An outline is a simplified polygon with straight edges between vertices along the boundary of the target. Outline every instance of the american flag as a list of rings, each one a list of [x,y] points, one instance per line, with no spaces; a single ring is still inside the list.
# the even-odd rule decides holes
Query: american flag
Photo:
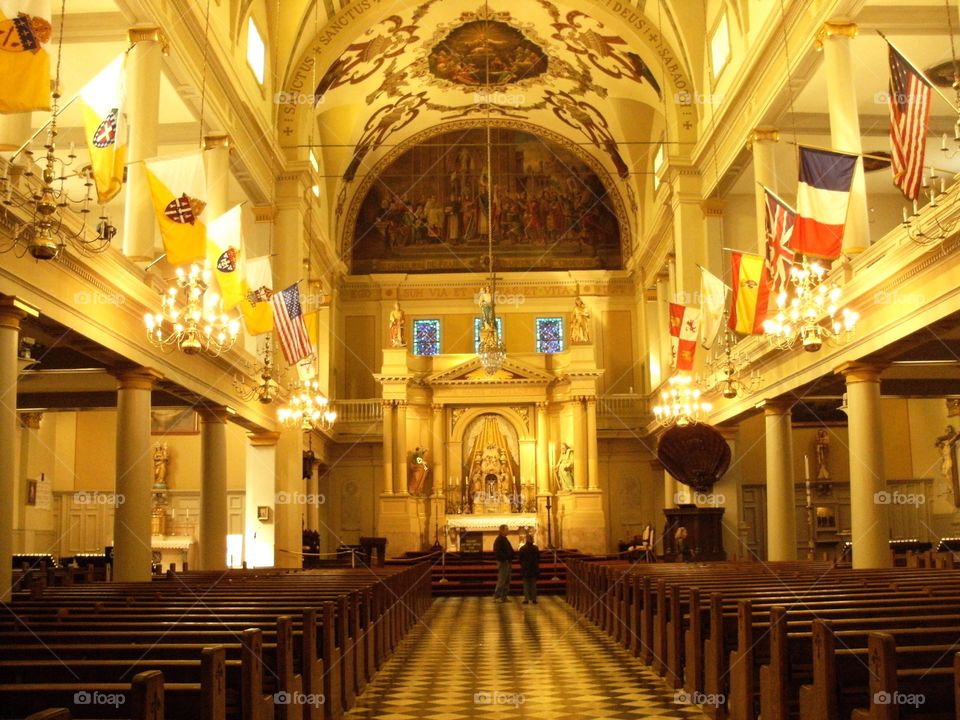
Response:
[[[313,350],[309,338],[303,315],[298,285],[296,283],[272,296],[271,301],[273,308],[275,331],[280,342],[287,364],[293,365],[312,354]]]
[[[889,91],[890,119],[890,132],[892,151],[892,167],[894,184],[899,187],[908,200],[914,200],[919,196],[922,178],[932,90],[929,82],[888,42],[890,70]]]
[[[792,236],[796,213],[781,199],[769,190],[764,187],[765,205],[765,223],[766,245],[764,267],[769,281],[772,294],[776,295],[785,289],[794,260],[794,251],[788,246]]]

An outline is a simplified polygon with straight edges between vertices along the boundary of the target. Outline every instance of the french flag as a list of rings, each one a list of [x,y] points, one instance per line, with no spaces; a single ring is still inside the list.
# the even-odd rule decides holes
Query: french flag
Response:
[[[803,255],[832,259],[840,257],[853,173],[859,156],[833,151],[799,147],[800,161],[796,216],[791,245],[794,251]]]

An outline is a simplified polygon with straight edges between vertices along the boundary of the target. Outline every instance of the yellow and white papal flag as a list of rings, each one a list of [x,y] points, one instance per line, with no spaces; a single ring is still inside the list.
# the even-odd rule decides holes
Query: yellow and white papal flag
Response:
[[[245,300],[240,305],[246,331],[250,335],[257,335],[272,332],[274,328],[273,307],[270,299],[272,294],[272,270],[269,255],[247,259],[246,266],[247,290]]]
[[[168,263],[178,265],[195,261],[202,262],[206,257],[206,226],[202,215],[206,206],[206,188],[203,155],[198,151],[186,155],[145,161],[146,172],[153,204],[160,229]]]
[[[230,311],[246,299],[247,283],[242,234],[242,206],[238,204],[220,216],[211,220],[207,229],[207,263],[217,281],[219,287],[223,311]]]
[[[50,0],[0,0],[0,104],[0,113],[15,113],[50,109],[51,91],[50,58],[47,47],[52,35]]]
[[[84,120],[86,141],[90,156],[99,204],[104,204],[117,195],[122,187],[127,146],[126,129],[123,119],[124,69],[125,54],[121,54],[102,70],[82,88],[78,94]]]

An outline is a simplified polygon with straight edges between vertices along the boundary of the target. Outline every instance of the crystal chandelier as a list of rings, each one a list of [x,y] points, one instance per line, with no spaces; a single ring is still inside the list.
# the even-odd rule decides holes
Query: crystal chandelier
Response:
[[[248,402],[255,399],[262,404],[271,404],[279,392],[279,385],[273,377],[270,344],[268,340],[263,345],[262,358],[259,371],[260,381],[254,385],[248,385],[245,378],[241,376],[235,376],[233,380],[234,389],[243,400]]]
[[[704,415],[712,411],[712,404],[700,400],[701,390],[695,386],[691,374],[675,374],[669,378],[666,389],[661,392],[660,403],[653,408],[654,416],[658,424],[664,427],[669,427],[673,425],[687,425],[701,422]]]
[[[294,388],[288,403],[278,409],[278,419],[285,427],[294,428],[298,427],[304,431],[318,430],[327,431],[331,429],[337,418],[337,414],[330,405],[329,401],[319,390],[319,384],[317,380],[309,380]]]
[[[704,389],[708,391],[715,389],[725,398],[733,399],[740,393],[751,393],[762,381],[759,371],[754,371],[745,376],[744,372],[749,362],[745,354],[738,349],[735,334],[724,323],[723,338],[718,352],[706,361],[711,373],[704,384]]]
[[[778,349],[790,349],[799,339],[805,351],[814,352],[819,351],[825,339],[843,343],[852,336],[859,317],[858,313],[844,308],[838,314],[841,292],[837,285],[823,281],[827,270],[817,262],[803,258],[799,264],[795,262],[791,269],[790,281],[794,289],[791,297],[785,290],[776,297],[778,312],[774,318],[763,321],[764,332],[770,343]]]
[[[231,317],[220,311],[220,299],[217,293],[208,290],[211,277],[211,272],[195,263],[186,271],[181,267],[176,269],[175,285],[161,295],[161,311],[155,314],[146,313],[145,320],[148,342],[166,353],[178,348],[183,354],[192,355],[204,352],[216,358],[232,348],[238,338],[240,326],[239,319]]]

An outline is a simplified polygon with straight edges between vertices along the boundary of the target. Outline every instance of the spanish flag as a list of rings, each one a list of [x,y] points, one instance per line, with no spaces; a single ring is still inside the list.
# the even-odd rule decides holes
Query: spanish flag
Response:
[[[731,329],[740,334],[763,334],[763,322],[765,318],[770,294],[770,284],[764,269],[764,256],[733,252],[731,259],[732,266],[733,290],[730,315],[728,324]]]
[[[104,204],[117,195],[122,187],[126,157],[126,143],[122,104],[124,75],[123,66],[125,55],[121,54],[90,81],[78,93],[84,120],[87,147],[89,151],[99,204]]]
[[[202,217],[206,204],[205,177],[203,159],[200,151],[176,157],[145,161],[146,175],[168,262],[173,266],[196,261],[203,261],[206,257],[206,227]]]
[[[223,311],[229,311],[246,299],[247,285],[242,237],[241,212],[242,206],[238,204],[210,222],[207,232],[207,263],[212,271],[220,289]]]
[[[269,255],[247,259],[246,266],[247,291],[245,299],[240,305],[246,331],[250,335],[256,335],[272,332],[274,328],[273,315],[273,310],[271,302],[272,290],[272,272]]]
[[[0,113],[15,113],[50,109],[51,89],[50,60],[46,47],[52,36],[52,30],[49,0],[0,0],[0,76],[3,80],[3,87],[0,91]]]

